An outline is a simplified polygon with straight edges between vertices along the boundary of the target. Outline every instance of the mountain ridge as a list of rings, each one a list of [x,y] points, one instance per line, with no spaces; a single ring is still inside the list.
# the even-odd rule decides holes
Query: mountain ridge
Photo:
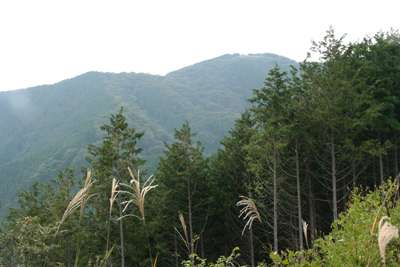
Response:
[[[285,70],[298,63],[290,59],[272,54],[250,54],[255,56],[245,56],[238,54],[227,54],[216,58],[194,64],[169,73],[164,76],[141,73],[116,73],[88,72],[52,85],[44,85],[13,91],[0,92],[0,196],[0,216],[3,217],[7,208],[16,204],[16,194],[22,190],[27,189],[35,182],[46,182],[57,175],[56,168],[62,169],[70,164],[78,166],[83,165],[88,143],[100,144],[103,134],[100,129],[101,125],[108,124],[110,115],[117,113],[122,105],[129,125],[139,131],[147,131],[137,145],[145,149],[140,156],[148,160],[147,166],[152,172],[156,167],[157,160],[164,147],[164,142],[172,142],[174,130],[187,121],[205,148],[206,155],[213,153],[218,146],[220,141],[234,125],[234,121],[249,105],[246,99],[252,97],[252,88],[260,88],[270,69],[274,67],[276,62]]]

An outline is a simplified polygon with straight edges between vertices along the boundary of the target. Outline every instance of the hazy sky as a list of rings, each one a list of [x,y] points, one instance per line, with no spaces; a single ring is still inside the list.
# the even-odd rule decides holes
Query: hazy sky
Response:
[[[10,0],[0,2],[0,91],[20,89],[45,84],[52,84],[91,71],[114,72],[141,72],[162,75],[189,65],[229,53],[274,53],[299,61],[304,59],[310,47],[310,39],[321,40],[330,25],[334,27],[338,36],[348,33],[346,42],[355,41],[368,34],[373,35],[380,30],[387,31],[392,27],[396,29],[400,28],[399,12],[400,8],[400,1],[396,0],[364,1],[347,0],[315,1],[306,0],[288,1],[233,1],[204,0],[198,1],[187,0],[183,1],[168,0],[92,1],[79,0],[57,1],[30,0],[26,1]]]

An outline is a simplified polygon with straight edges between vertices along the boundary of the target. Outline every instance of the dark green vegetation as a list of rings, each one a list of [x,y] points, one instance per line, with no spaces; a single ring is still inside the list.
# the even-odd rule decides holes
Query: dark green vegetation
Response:
[[[214,101],[214,105],[203,106],[211,91],[206,79],[223,80],[225,71],[221,70],[221,77],[210,70],[214,60],[199,64],[202,75],[186,69],[156,79],[179,79],[185,87],[184,74],[198,81],[200,90],[187,90],[187,101],[202,109],[193,115],[173,129],[173,138],[168,125],[160,129],[166,133],[164,138],[153,131],[149,133],[156,145],[145,152],[147,130],[128,117],[137,115],[133,109],[114,107],[110,120],[100,127],[103,117],[96,121],[103,132],[94,132],[103,140],[88,146],[87,164],[92,170],[90,196],[85,207],[71,213],[60,227],[59,221],[74,193],[76,181],[73,170],[67,168],[50,184],[36,184],[29,190],[18,194],[20,207],[11,209],[3,228],[1,253],[5,261],[17,261],[28,266],[56,266],[56,261],[68,266],[85,266],[90,260],[105,259],[103,264],[113,266],[168,266],[192,266],[205,266],[204,258],[218,263],[214,266],[231,266],[232,261],[252,266],[287,265],[318,266],[381,266],[398,264],[398,239],[386,243],[382,233],[397,237],[398,219],[391,220],[393,225],[383,223],[382,216],[398,218],[398,179],[393,182],[389,177],[398,177],[398,137],[400,133],[400,37],[398,32],[382,33],[355,43],[346,44],[330,29],[322,41],[313,43],[311,50],[319,56],[319,62],[305,61],[288,69],[277,62],[269,71],[262,88],[253,90],[253,94],[241,93],[251,104],[247,110],[245,101],[238,111],[232,106],[230,115],[219,108],[236,92],[234,88]],[[159,116],[159,121],[176,119],[183,115],[160,118],[164,112],[155,109],[173,110],[174,105],[182,104],[179,108],[185,110],[187,103],[173,102],[172,106],[163,106],[166,100],[148,99],[142,95],[143,107],[150,107],[145,115]],[[156,154],[163,151],[154,173],[155,183],[139,180],[137,170],[144,159]],[[214,129],[223,129],[229,115],[236,120],[228,135],[222,138],[219,148],[209,140],[213,128],[207,129],[212,114],[219,115]],[[252,60],[259,57],[224,56],[216,60],[231,62],[235,60]],[[138,95],[132,94],[120,99],[114,98],[116,106]],[[231,258],[219,258],[220,255],[229,255],[236,246],[240,248],[240,258],[235,249]],[[147,116],[142,123],[156,120]],[[133,169],[133,173],[127,173],[127,165]],[[123,183],[117,189],[113,186],[117,182]],[[193,94],[198,92],[202,97],[196,98]],[[57,227],[61,230],[54,238]]]
[[[270,69],[278,62],[283,68],[288,69],[290,64],[297,64],[292,60],[272,54],[242,56],[236,55],[226,55],[190,66],[168,74],[164,77],[146,74],[126,73],[117,74],[92,72],[52,85],[0,93],[0,214],[3,219],[8,207],[16,206],[17,193],[32,186],[36,182],[47,182],[58,174],[56,168],[63,169],[70,164],[77,167],[84,165],[87,145],[92,143],[98,145],[103,135],[99,127],[107,123],[110,114],[116,114],[123,105],[128,124],[139,132],[146,131],[146,135],[137,142],[143,150],[141,157],[148,160],[146,166],[153,172],[164,147],[164,141],[171,143],[175,128],[179,128],[187,120],[202,141],[208,155],[216,150],[221,139],[233,125],[235,120],[249,105],[246,101],[252,94],[251,88],[259,88]]]

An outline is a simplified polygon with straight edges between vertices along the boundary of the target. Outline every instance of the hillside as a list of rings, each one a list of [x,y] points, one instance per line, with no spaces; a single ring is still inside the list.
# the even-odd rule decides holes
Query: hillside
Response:
[[[100,126],[108,123],[109,116],[118,112],[120,107],[124,105],[124,113],[130,126],[146,133],[137,146],[144,148],[141,157],[149,160],[146,165],[151,171],[155,169],[158,157],[164,147],[164,141],[171,142],[174,128],[179,128],[185,121],[189,121],[193,132],[197,133],[208,155],[214,152],[222,138],[234,124],[234,119],[238,117],[249,104],[245,101],[252,95],[252,88],[261,88],[269,70],[273,68],[276,61],[284,71],[297,63],[287,58],[271,54],[241,55],[226,55],[190,66],[163,76],[133,73],[108,73],[90,72],[52,85],[40,86],[16,91],[0,92],[0,214],[1,218],[5,215],[7,208],[15,204],[17,192],[28,188],[35,182],[46,182],[56,176],[56,168],[62,169],[69,164],[76,165],[78,170],[83,163],[88,143],[100,142],[102,135]]]

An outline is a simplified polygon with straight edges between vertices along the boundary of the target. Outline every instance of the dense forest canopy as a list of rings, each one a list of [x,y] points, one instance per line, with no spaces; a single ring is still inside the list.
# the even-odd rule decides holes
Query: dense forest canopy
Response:
[[[0,92],[0,214],[3,219],[8,208],[17,205],[17,193],[24,189],[28,189],[36,182],[48,182],[57,175],[56,169],[64,169],[67,165],[89,167],[85,162],[87,144],[99,144],[104,135],[99,126],[106,124],[110,115],[117,113],[122,105],[129,125],[138,131],[147,133],[137,142],[143,149],[141,156],[147,160],[146,167],[153,173],[157,167],[158,157],[164,149],[164,141],[172,143],[174,130],[187,121],[191,122],[191,126],[203,143],[207,156],[215,152],[219,142],[234,124],[234,119],[239,117],[241,112],[250,105],[245,101],[252,95],[251,88],[259,88],[270,70],[277,61],[285,70],[296,64],[293,60],[272,54],[242,55],[226,55],[190,66],[163,76],[135,73],[106,73],[90,72],[55,84],[8,92]]]
[[[97,266],[205,266],[206,262],[218,262],[216,266],[268,266],[272,265],[331,266],[396,266],[399,262],[398,241],[390,243],[392,238],[398,238],[398,219],[387,222],[390,217],[398,218],[399,159],[400,61],[400,34],[396,31],[382,33],[348,44],[330,28],[322,41],[312,41],[311,51],[320,59],[316,62],[308,57],[299,64],[273,54],[251,55],[227,55],[191,66],[162,77],[142,74],[111,74],[89,73],[76,78],[89,83],[85,86],[67,90],[69,81],[64,81],[47,93],[80,94],[84,88],[102,104],[99,113],[94,111],[97,103],[85,98],[71,110],[72,114],[81,105],[90,107],[87,114],[77,113],[66,125],[31,104],[48,96],[39,97],[39,88],[34,89],[30,98],[19,91],[12,96],[19,99],[17,106],[0,111],[22,123],[11,124],[12,129],[2,132],[3,137],[19,144],[8,154],[2,153],[0,170],[21,179],[30,179],[31,187],[18,193],[18,206],[10,208],[1,235],[1,260],[7,265],[44,266],[86,266],[90,261]],[[48,119],[55,128],[31,122],[29,116]],[[73,167],[54,169],[69,163],[81,163],[83,158],[87,163],[78,165],[83,173],[78,175]],[[65,108],[58,116],[68,112],[66,102],[53,102],[56,107]],[[46,178],[58,171],[58,176],[47,183]],[[1,183],[12,186],[11,180],[3,179]],[[88,82],[90,76],[94,84]]]

